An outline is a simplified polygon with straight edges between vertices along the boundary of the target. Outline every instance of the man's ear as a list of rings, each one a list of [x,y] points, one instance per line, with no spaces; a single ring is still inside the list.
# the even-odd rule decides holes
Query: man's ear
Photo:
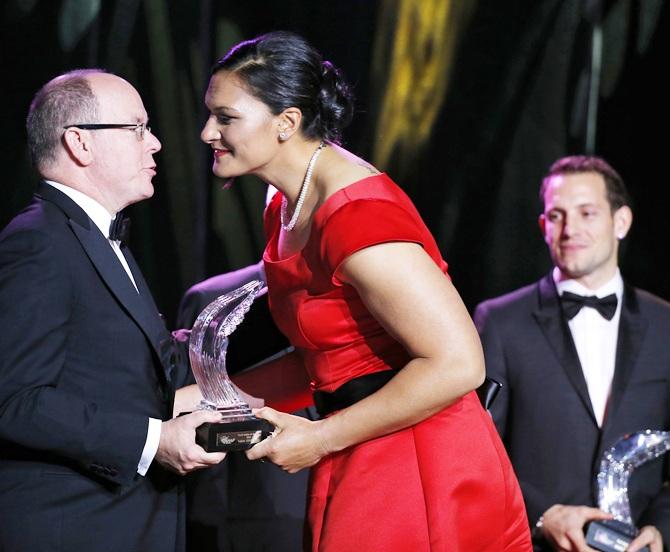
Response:
[[[88,166],[93,160],[90,133],[84,130],[74,127],[66,129],[63,135],[62,140],[64,148],[70,158],[76,163],[81,166]]]
[[[538,224],[541,232],[544,238],[545,233],[546,223],[546,218],[544,214],[540,214],[538,218]]]
[[[626,236],[632,224],[633,216],[632,211],[629,206],[625,205],[613,213],[613,225],[616,238],[620,240]]]
[[[280,140],[283,141],[287,140],[300,129],[302,118],[302,113],[300,109],[296,107],[288,107],[283,112],[278,115],[278,131],[281,135]]]

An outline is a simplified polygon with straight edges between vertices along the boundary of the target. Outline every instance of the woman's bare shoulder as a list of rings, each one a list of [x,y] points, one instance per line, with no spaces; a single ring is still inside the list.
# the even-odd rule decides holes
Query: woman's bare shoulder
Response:
[[[381,172],[369,162],[346,150],[342,147],[333,145],[326,174],[325,187],[327,195],[334,193],[340,189],[348,186],[353,183],[370,176],[381,174]]]

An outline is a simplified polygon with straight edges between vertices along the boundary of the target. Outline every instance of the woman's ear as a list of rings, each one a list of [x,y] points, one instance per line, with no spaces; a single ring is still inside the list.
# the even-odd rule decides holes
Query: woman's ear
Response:
[[[281,141],[286,141],[298,131],[300,127],[302,118],[302,114],[300,109],[295,107],[289,107],[280,114],[278,116],[278,121],[277,125],[278,131],[278,139]]]

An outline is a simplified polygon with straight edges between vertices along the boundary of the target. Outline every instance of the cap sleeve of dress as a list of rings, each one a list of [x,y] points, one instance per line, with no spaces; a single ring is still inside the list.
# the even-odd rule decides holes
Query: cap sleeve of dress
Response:
[[[320,254],[330,273],[334,274],[343,261],[352,254],[367,247],[388,242],[414,242],[424,246],[425,234],[422,230],[422,224],[405,208],[390,200],[371,198],[351,201],[339,206],[336,211],[330,214],[321,227],[320,244]],[[338,281],[333,278],[334,284]]]

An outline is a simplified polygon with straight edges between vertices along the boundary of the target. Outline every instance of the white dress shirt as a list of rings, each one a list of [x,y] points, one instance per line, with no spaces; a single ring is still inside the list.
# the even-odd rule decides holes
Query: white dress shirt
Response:
[[[84,210],[89,217],[107,239],[112,249],[121,263],[125,271],[128,275],[136,290],[139,293],[137,286],[126,259],[121,252],[120,241],[109,239],[109,232],[111,221],[116,217],[110,214],[105,207],[101,205],[95,200],[83,193],[68,186],[55,182],[46,180],[46,183],[52,186],[68,196]]]
[[[587,288],[574,280],[559,281],[560,273],[557,267],[552,274],[560,296],[567,291],[578,295],[604,297],[614,293],[618,300],[615,314],[611,320],[607,320],[594,308],[584,306],[575,317],[567,322],[576,348],[586,382],[593,410],[599,427],[603,424],[615,369],[618,333],[624,284],[618,268],[613,277],[602,286],[594,290]]]
[[[139,292],[136,284],[127,262],[121,251],[119,240],[109,240],[109,233],[110,224],[114,217],[98,202],[85,194],[68,186],[52,181],[45,180],[45,182],[65,194],[77,204],[100,230],[109,243],[135,288]],[[137,471],[141,476],[145,475],[157,451],[160,439],[161,423],[160,419],[149,418],[147,437],[138,466]]]

